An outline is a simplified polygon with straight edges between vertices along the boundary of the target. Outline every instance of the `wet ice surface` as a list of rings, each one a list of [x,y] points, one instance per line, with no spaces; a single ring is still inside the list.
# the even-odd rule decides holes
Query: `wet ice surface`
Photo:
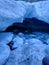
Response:
[[[49,34],[48,33],[34,32],[29,34],[18,33],[17,35],[16,34],[12,34],[12,33],[0,33],[0,41],[1,43],[0,43],[0,60],[1,62],[0,62],[0,65],[42,65],[42,59],[47,55],[48,56],[49,55],[49,50],[48,49],[49,49]],[[3,37],[3,39],[1,37]],[[3,41],[5,41],[4,43]],[[10,48],[10,47],[12,47]],[[11,49],[11,48],[13,48]],[[2,40],[2,41],[1,40]],[[7,41],[8,40],[8,41]]]

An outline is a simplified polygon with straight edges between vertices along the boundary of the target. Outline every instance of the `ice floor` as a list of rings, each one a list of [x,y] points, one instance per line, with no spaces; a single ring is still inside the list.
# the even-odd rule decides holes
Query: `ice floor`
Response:
[[[31,33],[30,34],[28,33],[29,34],[18,33],[17,35],[12,33],[0,33],[0,65],[42,65],[42,61],[44,57],[49,55],[49,49],[48,51],[49,47],[49,33],[35,32]]]

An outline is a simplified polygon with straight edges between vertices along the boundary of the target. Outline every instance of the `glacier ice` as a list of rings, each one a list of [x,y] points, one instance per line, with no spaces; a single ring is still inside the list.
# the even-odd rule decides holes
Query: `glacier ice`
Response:
[[[35,17],[46,22],[49,23],[49,11],[48,13],[49,9],[49,1],[42,1],[34,3],[35,8],[37,16]]]
[[[47,41],[46,38],[44,38],[48,35],[46,33],[45,36],[43,32],[43,35],[39,33],[40,34],[35,35],[34,33],[34,35],[32,34],[31,36],[22,34],[23,33],[19,33],[17,36],[16,34],[14,40],[13,38],[13,34],[11,33],[0,33],[0,65],[3,65],[7,59],[7,61],[5,65],[15,65],[13,64],[18,65],[30,65],[28,64],[33,65],[42,65],[42,61],[45,56],[49,56],[49,49],[48,51],[49,47],[47,44],[46,45],[44,41],[46,41],[48,42],[45,42],[49,44],[49,39]],[[48,13],[49,9],[49,1],[43,1],[31,3],[22,1],[7,0],[2,1],[4,0],[0,0],[0,31],[4,30],[9,26],[16,22],[17,23],[22,23],[25,18],[29,18],[36,17],[36,18],[44,21],[48,23],[49,23],[48,19],[49,21],[49,11]],[[10,42],[12,39],[13,43],[13,47],[16,49],[10,51],[10,49],[6,44]],[[31,37],[32,36],[34,37]],[[15,48],[16,47],[18,48]]]
[[[14,44],[13,47],[14,48],[18,47],[23,45],[23,38],[21,38],[18,36],[16,36],[13,41]]]
[[[13,34],[11,33],[0,33],[0,44],[7,44],[12,40],[13,36]]]
[[[25,18],[30,18],[35,17],[48,23],[49,23],[49,11],[48,13],[49,9],[49,1],[42,1],[38,2],[34,3],[36,2],[32,3],[21,1],[16,1],[12,0],[14,1],[10,0],[12,1],[8,0],[3,0],[5,1],[1,0],[0,1],[0,31],[5,30],[8,26],[12,25],[15,21],[16,22],[22,23]],[[45,4],[46,4],[46,5],[45,6]]]
[[[39,45],[37,44],[41,43],[43,42],[38,39],[32,38],[30,39],[28,39],[28,43],[33,45],[35,44]]]
[[[11,63],[11,62],[14,63],[16,64],[14,65],[18,64],[16,65],[28,65],[26,64],[30,65],[28,64],[33,65],[42,65],[42,60],[45,56],[45,51],[46,45],[41,42],[37,44],[34,42],[36,44],[32,45],[34,44],[30,45],[32,44],[23,44],[23,46],[19,47],[18,47],[14,50],[11,52],[8,62],[7,61],[6,65],[10,65]],[[33,42],[33,41],[32,40],[32,42]],[[14,60],[13,61],[13,59],[14,59]],[[13,65],[13,64],[12,64],[12,65]]]
[[[18,2],[6,0],[3,1],[3,0],[2,1],[0,0],[0,30],[3,30],[1,29],[5,30],[6,28],[7,27],[11,25],[15,22],[19,22],[20,23],[21,22],[22,23],[24,16],[26,12],[26,7],[24,6],[26,6],[25,2],[21,2],[17,1]]]
[[[46,40],[47,44],[49,44],[49,38]]]
[[[49,44],[48,44],[45,50],[46,54],[46,58],[48,56],[49,58]]]
[[[0,65],[3,65],[7,60],[10,54],[10,49],[7,45],[1,44],[0,45]]]
[[[5,63],[5,65],[11,65],[12,64],[12,65],[14,64],[14,65],[42,65],[42,61],[44,57],[49,56],[49,45],[46,44],[45,45],[43,41],[44,41],[44,39],[46,37],[45,41],[47,39],[49,39],[49,37],[48,36],[49,36],[49,34],[46,33],[44,34],[44,33],[40,33],[38,32],[39,33],[35,32],[31,34],[23,34],[23,33],[19,33],[18,35],[15,34],[14,38],[12,39],[13,42],[18,42],[15,44],[15,43],[13,43],[14,45],[13,45],[15,49],[12,50],[10,50],[10,54],[9,54],[8,58],[6,56],[7,59],[6,62],[3,62],[3,65]],[[6,46],[7,46],[7,48],[10,48],[7,45],[4,44],[0,44],[1,47],[2,49],[2,45],[4,45],[6,49]],[[42,41],[40,37],[42,37],[43,40]],[[1,49],[0,49],[0,55],[2,51],[1,51]],[[21,42],[23,40],[23,43]],[[9,52],[9,50],[7,50],[7,49],[5,51],[7,50]],[[4,61],[4,58],[3,58],[3,61]],[[7,35],[6,37],[8,37]],[[46,35],[48,35],[46,36]],[[28,43],[26,44],[26,43]],[[3,48],[4,49],[4,47]],[[5,33],[4,34],[5,34]],[[5,36],[5,35],[4,35]],[[10,36],[10,35],[9,36]],[[22,36],[21,36],[22,35]],[[35,36],[35,37],[34,37]],[[43,37],[44,37],[44,38]],[[18,40],[18,41],[17,41]],[[15,45],[15,46],[14,46]],[[15,48],[16,47],[16,48]]]

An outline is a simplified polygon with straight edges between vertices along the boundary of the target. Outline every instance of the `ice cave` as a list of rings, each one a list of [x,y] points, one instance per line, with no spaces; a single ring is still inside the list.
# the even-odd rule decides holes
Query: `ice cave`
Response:
[[[0,65],[49,65],[49,2],[48,0],[46,1],[28,2],[23,1],[17,0],[19,1],[13,0],[0,0]]]

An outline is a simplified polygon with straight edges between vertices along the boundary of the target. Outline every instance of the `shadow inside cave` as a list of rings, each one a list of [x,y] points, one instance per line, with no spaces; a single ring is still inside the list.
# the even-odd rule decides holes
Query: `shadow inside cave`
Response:
[[[28,32],[45,32],[49,33],[49,24],[43,21],[39,20],[36,18],[27,18],[25,19],[24,19],[23,23],[15,23],[11,26],[10,26],[4,31],[7,32],[14,32],[19,33],[17,32],[22,32],[22,33],[27,31]]]

